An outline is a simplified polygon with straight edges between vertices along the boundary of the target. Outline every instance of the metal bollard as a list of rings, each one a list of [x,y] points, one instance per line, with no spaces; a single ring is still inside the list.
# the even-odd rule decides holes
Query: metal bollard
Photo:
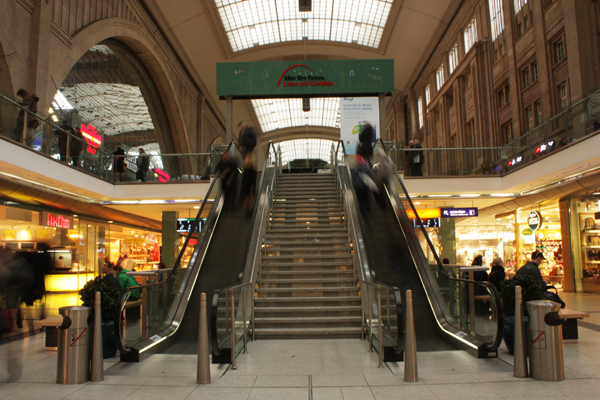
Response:
[[[515,315],[514,350],[514,377],[524,378],[528,377],[527,358],[527,351],[524,324],[524,316],[522,300],[521,286],[515,286]]]
[[[207,314],[206,305],[207,307],[206,297],[206,293],[201,293],[200,300],[199,334],[198,341],[198,352],[197,375],[197,384],[207,384],[211,383],[210,368],[209,340],[208,337]]]
[[[101,306],[101,292],[95,292],[94,313],[94,325],[91,369],[90,378],[94,382],[104,381],[103,364],[103,354],[102,331]]]
[[[561,321],[558,315],[560,308],[560,304],[551,301],[541,300],[527,302],[526,306],[530,317],[529,327],[528,325],[529,341],[530,376],[536,380],[549,381],[560,381],[565,380]]]
[[[417,352],[414,319],[412,296],[412,290],[406,290],[405,327],[405,348],[404,371],[404,382],[418,382]]]
[[[64,384],[77,384],[89,381],[89,330],[87,324],[87,320],[91,312],[91,308],[80,306],[59,307],[59,312],[63,317],[63,323],[59,328],[57,363],[57,383]]]

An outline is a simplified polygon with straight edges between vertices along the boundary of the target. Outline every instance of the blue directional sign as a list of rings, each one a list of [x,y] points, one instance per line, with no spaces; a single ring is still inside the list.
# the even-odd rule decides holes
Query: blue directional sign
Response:
[[[478,217],[478,207],[473,207],[471,208],[441,208],[441,214],[442,218],[446,218],[467,217]]]

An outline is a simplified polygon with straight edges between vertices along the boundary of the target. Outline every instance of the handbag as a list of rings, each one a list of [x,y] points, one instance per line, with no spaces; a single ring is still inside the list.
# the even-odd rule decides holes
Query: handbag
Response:
[[[551,286],[546,286],[545,290],[544,291],[544,296],[545,300],[552,301],[560,304],[561,308],[565,308],[566,304],[565,303],[560,297],[558,294],[556,287],[549,285]],[[550,289],[554,289],[554,292],[548,290]]]

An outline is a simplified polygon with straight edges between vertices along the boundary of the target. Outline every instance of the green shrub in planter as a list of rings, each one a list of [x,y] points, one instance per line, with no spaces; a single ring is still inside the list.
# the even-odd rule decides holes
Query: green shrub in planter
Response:
[[[80,297],[83,302],[83,306],[89,307],[94,310],[95,292],[101,292],[101,321],[114,321],[115,309],[120,293],[114,284],[107,279],[99,276],[94,279],[87,282],[79,292]]]
[[[515,316],[515,287],[520,286],[521,290],[525,315],[527,315],[525,306],[526,302],[536,300],[544,300],[543,290],[538,280],[532,276],[528,275],[517,275],[512,278],[501,282],[501,289],[499,294],[502,302],[503,314],[506,316]]]

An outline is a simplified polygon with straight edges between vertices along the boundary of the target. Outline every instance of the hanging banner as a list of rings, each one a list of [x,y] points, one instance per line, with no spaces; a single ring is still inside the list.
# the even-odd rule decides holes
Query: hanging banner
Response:
[[[355,154],[359,135],[362,131],[364,124],[368,123],[372,125],[374,131],[371,139],[371,143],[375,142],[378,134],[379,108],[379,99],[376,97],[347,97],[340,99],[340,136],[344,143],[345,149],[347,154]]]
[[[394,59],[363,60],[321,60],[249,62],[216,63],[217,87],[217,93],[222,100],[229,96],[235,99],[268,98],[321,97],[334,97],[364,95],[371,96],[383,93],[390,95],[394,90]]]

